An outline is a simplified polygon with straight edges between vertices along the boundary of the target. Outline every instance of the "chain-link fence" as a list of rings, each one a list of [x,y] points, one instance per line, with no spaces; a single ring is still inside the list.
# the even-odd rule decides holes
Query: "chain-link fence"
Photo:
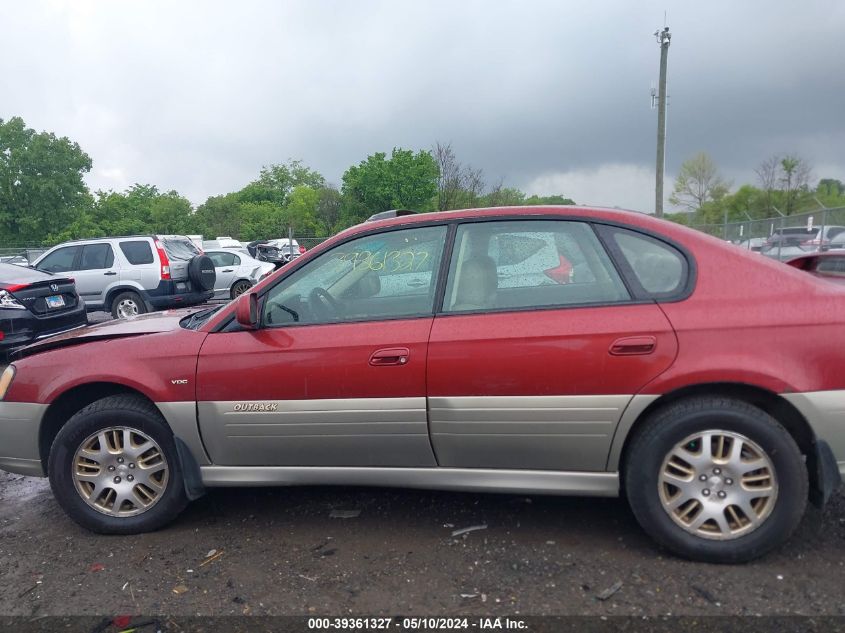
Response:
[[[822,208],[786,216],[717,224],[690,224],[692,228],[777,259],[784,260],[808,252],[845,249],[845,207],[837,208]]]

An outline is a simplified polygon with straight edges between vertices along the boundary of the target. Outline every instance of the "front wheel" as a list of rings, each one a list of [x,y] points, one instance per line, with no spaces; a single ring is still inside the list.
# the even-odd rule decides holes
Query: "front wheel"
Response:
[[[48,472],[54,496],[68,515],[81,526],[98,533],[131,534],[155,530],[174,519],[188,503],[173,435],[156,408],[151,403],[133,396],[121,395],[104,398],[86,407],[71,417],[55,438],[49,455]]]
[[[786,541],[798,525],[805,509],[808,492],[808,475],[803,457],[793,438],[776,420],[762,410],[742,401],[719,398],[698,398],[678,402],[656,412],[635,435],[627,452],[624,470],[624,485],[632,509],[641,526],[660,543],[677,554],[694,560],[725,563],[743,562],[759,557]]]

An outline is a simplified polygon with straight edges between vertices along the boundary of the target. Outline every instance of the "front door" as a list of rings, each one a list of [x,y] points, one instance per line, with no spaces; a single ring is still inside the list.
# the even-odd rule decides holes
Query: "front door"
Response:
[[[469,222],[458,227],[441,314],[435,319],[429,345],[428,385],[432,444],[440,466],[458,467],[603,471],[616,424],[635,393],[672,363],[677,351],[676,338],[668,320],[655,302],[642,300],[622,279],[589,223],[560,220]]]
[[[446,233],[446,226],[429,226],[370,234],[338,245],[304,265],[261,294],[261,327],[254,331],[235,330],[209,334],[200,352],[197,375],[198,414],[203,439],[213,462],[218,465],[287,466],[434,466],[435,462],[428,435],[426,408],[426,374],[427,344],[433,320],[435,289]]]

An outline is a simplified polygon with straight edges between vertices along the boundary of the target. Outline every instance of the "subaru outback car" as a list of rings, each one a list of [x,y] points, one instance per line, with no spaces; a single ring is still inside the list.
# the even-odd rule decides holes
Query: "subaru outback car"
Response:
[[[836,285],[687,228],[633,212],[567,206],[488,209],[398,216],[354,226],[304,254],[223,307],[145,315],[131,321],[106,323],[35,344],[0,376],[0,469],[49,478],[56,498],[69,516],[86,528],[103,533],[136,533],[163,527],[207,487],[348,484],[530,494],[625,496],[643,529],[671,551],[698,561],[735,562],[752,559],[784,543],[800,521],[808,500],[821,505],[837,490],[845,467],[845,374],[840,369],[845,359],[845,296]]]
[[[52,248],[35,260],[33,267],[45,272],[65,274],[74,277],[79,292],[89,311],[110,311],[115,318],[126,318],[159,309],[194,305],[205,302],[213,296],[215,284],[215,269],[212,261],[185,236],[161,235],[89,239],[64,243]]]

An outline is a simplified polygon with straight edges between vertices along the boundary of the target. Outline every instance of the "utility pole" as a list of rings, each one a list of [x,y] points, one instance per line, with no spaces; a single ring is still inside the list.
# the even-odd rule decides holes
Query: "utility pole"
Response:
[[[667,60],[671,36],[668,25],[662,30],[655,31],[655,35],[661,50],[659,86],[657,98],[658,114],[657,141],[655,208],[655,217],[663,217],[663,184],[665,165],[666,104]]]

